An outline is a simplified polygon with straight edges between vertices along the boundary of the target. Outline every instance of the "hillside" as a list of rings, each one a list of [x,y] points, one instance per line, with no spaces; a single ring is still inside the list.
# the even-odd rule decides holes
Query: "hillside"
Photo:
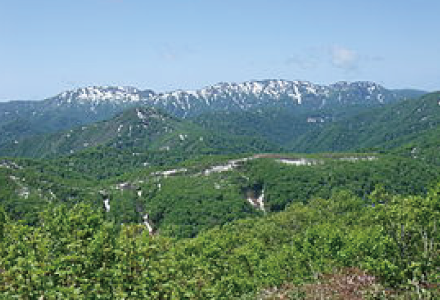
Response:
[[[245,111],[206,113],[189,119],[206,129],[226,133],[233,133],[238,135],[242,135],[259,137],[290,150],[292,147],[292,142],[307,136],[325,128],[336,122],[355,116],[362,112],[367,112],[374,108],[363,105],[352,105],[348,107],[340,105],[335,105],[331,107],[323,108],[316,110],[289,110],[282,108],[269,108]],[[380,107],[386,107],[391,104],[385,104]]]
[[[110,148],[123,152],[130,152],[130,156],[144,155],[147,151],[169,153],[164,156],[180,153],[181,156],[203,154],[256,152],[261,151],[272,151],[281,149],[257,138],[231,135],[225,136],[202,128],[188,121],[183,121],[155,109],[146,107],[140,107],[127,110],[108,120],[99,122],[62,132],[46,135],[42,135],[25,139],[19,142],[9,143],[0,149],[0,154],[4,156],[39,157],[51,157],[72,154],[82,150],[100,146],[100,149]]]
[[[430,130],[437,128],[440,123],[440,93],[431,93],[416,99],[408,100],[378,109],[373,109],[339,121],[317,129],[290,144],[295,151],[304,152],[341,151],[351,151],[364,148],[394,148],[405,145],[422,134],[426,133]]]

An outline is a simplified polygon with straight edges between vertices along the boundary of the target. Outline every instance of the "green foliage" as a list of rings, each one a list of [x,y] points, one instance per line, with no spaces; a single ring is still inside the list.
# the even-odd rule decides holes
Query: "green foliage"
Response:
[[[440,107],[438,104],[440,97],[440,92],[425,95],[419,99],[407,100],[379,108],[372,109],[350,117],[341,119],[327,126],[316,129],[303,136],[296,140],[292,140],[291,147],[294,151],[307,152],[350,151],[367,148],[382,149],[398,148],[419,139],[424,140],[420,135],[425,135],[429,136],[431,131],[438,127],[440,123]]]
[[[338,192],[329,200],[315,198],[306,205],[300,203],[292,204],[286,211],[256,219],[241,220],[203,232],[193,239],[171,240],[161,236],[150,236],[143,226],[118,226],[104,219],[102,212],[95,211],[88,205],[76,205],[70,209],[65,206],[59,206],[41,213],[39,226],[30,226],[12,222],[5,225],[5,238],[0,251],[0,292],[9,297],[81,299],[95,297],[107,299],[233,299],[256,292],[265,287],[279,286],[286,282],[301,283],[312,281],[320,274],[331,273],[334,268],[359,267],[382,279],[384,284],[399,286],[419,287],[426,283],[438,283],[439,254],[440,187],[423,197],[381,195],[379,191],[373,195],[377,204],[373,207],[364,205],[364,201],[347,192]],[[402,224],[406,231],[401,235]],[[385,203],[380,199],[388,199]]]
[[[25,139],[0,147],[0,154],[8,156],[23,157],[50,158],[73,154],[85,149],[92,149],[101,154],[107,152],[116,152],[118,156],[123,155],[125,160],[137,162],[141,159],[135,156],[146,158],[157,157],[163,161],[167,158],[182,157],[186,158],[204,154],[227,154],[232,153],[278,151],[280,147],[275,146],[260,138],[255,137],[237,136],[230,133],[219,134],[213,131],[203,129],[189,121],[180,120],[158,110],[146,107],[128,109],[111,119],[64,131]],[[147,160],[148,164],[155,163],[153,158],[153,162]],[[143,154],[150,151],[152,154]]]
[[[248,196],[257,197],[264,192],[264,204],[266,211],[281,211],[292,202],[304,202],[317,197],[328,198],[340,189],[347,190],[366,200],[377,185],[381,184],[388,193],[425,195],[429,186],[437,180],[439,173],[437,169],[429,167],[421,161],[391,156],[374,155],[375,159],[368,160],[368,154],[346,154],[311,156],[273,155],[246,161],[229,171],[217,173],[205,173],[213,166],[227,165],[230,159],[244,157],[210,156],[184,161],[177,165],[164,166],[136,166],[115,151],[88,151],[81,155],[50,161],[16,160],[4,160],[5,168],[0,167],[0,201],[11,218],[25,220],[27,224],[38,224],[38,213],[51,205],[63,203],[70,207],[79,202],[88,203],[100,209],[105,198],[110,199],[111,209],[108,218],[118,223],[141,223],[144,215],[148,213],[155,228],[163,234],[178,237],[193,237],[201,231],[238,219],[259,216],[263,213],[248,203]],[[298,166],[285,164],[278,161],[281,157],[314,161],[313,165]],[[159,174],[174,169],[187,170],[168,176]],[[135,157],[140,165],[149,154],[145,153]],[[172,158],[167,162],[172,164]]]
[[[270,159],[255,160],[246,165],[246,174],[252,183],[264,186],[267,204],[271,211],[281,211],[290,203],[300,201],[304,202],[314,197],[328,198],[336,191],[340,189],[349,190],[359,197],[366,199],[370,193],[374,190],[376,185],[381,184],[388,192],[407,195],[416,194],[425,194],[430,186],[435,183],[440,172],[418,161],[389,156],[379,156],[375,155],[376,159],[372,160],[361,160],[365,155],[342,154],[338,155],[324,155],[307,158],[317,164],[310,166],[293,166],[280,163]],[[351,158],[359,161],[346,161]]]
[[[6,214],[3,207],[0,204],[0,244],[3,240],[4,236],[4,229],[6,221]]]
[[[393,273],[391,278],[386,278],[388,282],[394,279],[410,279],[423,282],[427,281],[431,282],[439,279],[439,273],[435,274],[431,274],[427,271],[440,267],[440,249],[439,245],[440,237],[440,200],[440,185],[429,193],[427,197],[413,196],[404,197],[376,194],[376,209],[375,220],[380,223],[385,234],[391,238],[396,248],[397,255],[394,256],[393,265],[397,266],[400,273],[396,274]]]
[[[0,203],[11,218],[24,220],[27,224],[36,224],[38,217],[38,213],[44,210],[50,205],[60,203],[66,203],[71,205],[78,201],[85,202],[90,202],[97,197],[98,191],[95,191],[96,181],[85,174],[80,174],[69,170],[62,166],[58,166],[46,161],[38,161],[18,159],[5,159],[0,161],[3,167],[0,166]]]

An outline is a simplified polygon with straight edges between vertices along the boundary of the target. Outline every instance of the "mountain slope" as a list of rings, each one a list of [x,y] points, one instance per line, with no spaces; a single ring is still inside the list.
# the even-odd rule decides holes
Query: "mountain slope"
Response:
[[[172,153],[179,153],[183,156],[187,154],[234,153],[280,150],[276,147],[264,141],[255,138],[221,135],[205,130],[190,122],[181,120],[152,108],[140,107],[127,110],[111,119],[91,124],[67,131],[25,139],[19,142],[9,143],[0,149],[0,154],[6,156],[43,157],[50,157],[76,153],[82,150],[99,146],[103,148],[110,148],[131,153],[130,156],[135,156],[147,151],[161,152],[165,155]]]
[[[50,206],[65,203],[73,204],[79,201],[84,202],[88,202],[100,196],[96,187],[97,181],[92,177],[85,174],[69,170],[68,165],[55,164],[48,161],[39,161],[24,159],[6,159],[2,158],[0,162],[0,205],[8,212],[11,217],[24,220],[28,223],[33,224],[38,218],[38,213]]]
[[[371,110],[315,130],[304,136],[300,139],[292,142],[292,148],[298,151],[312,152],[335,151],[343,151],[354,150],[364,148],[395,148],[403,145],[409,143],[419,135],[427,131],[437,128],[440,124],[440,92],[425,95],[418,99],[404,101],[383,108]]]

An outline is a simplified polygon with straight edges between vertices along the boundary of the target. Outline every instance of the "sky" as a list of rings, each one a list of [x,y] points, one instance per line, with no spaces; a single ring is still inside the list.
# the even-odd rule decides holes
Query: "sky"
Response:
[[[429,91],[440,90],[440,0],[208,0],[0,0],[0,101],[43,99],[67,90],[94,85],[124,85],[163,92],[178,89],[197,89],[220,82],[238,82],[263,79],[305,80],[320,84],[329,84],[339,81],[374,81],[388,88],[416,88]]]

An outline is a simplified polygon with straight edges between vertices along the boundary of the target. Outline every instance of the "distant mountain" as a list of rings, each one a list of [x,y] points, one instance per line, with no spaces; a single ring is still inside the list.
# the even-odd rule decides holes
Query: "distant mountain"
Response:
[[[51,98],[41,101],[17,101],[0,103],[0,145],[10,142],[14,142],[26,137],[44,133],[49,133],[67,129],[107,119],[128,108],[136,106],[152,106],[160,108],[175,116],[185,118],[213,112],[232,112],[249,111],[268,108],[283,109],[295,112],[308,111],[314,111],[338,107],[342,109],[352,106],[373,106],[389,103],[423,94],[423,92],[414,90],[389,90],[377,84],[371,82],[337,83],[329,86],[319,85],[304,81],[268,80],[239,83],[221,83],[195,91],[175,91],[167,93],[156,93],[151,90],[141,90],[131,87],[94,86],[64,92]]]
[[[128,151],[130,156],[137,155],[147,151],[155,151],[170,154],[178,153],[182,156],[194,154],[237,153],[261,151],[271,151],[281,149],[257,138],[229,135],[221,135],[211,131],[203,129],[189,121],[179,119],[157,109],[149,107],[138,107],[129,109],[108,120],[86,125],[65,131],[26,138],[20,141],[7,143],[0,147],[0,155],[7,156],[36,157],[51,157],[75,153],[82,150],[99,146],[124,151]]]
[[[388,90],[374,82],[357,82],[351,83],[341,82],[328,86],[314,84],[306,81],[264,80],[262,81],[250,81],[242,83],[221,83],[196,91],[177,91],[157,95],[151,99],[150,103],[155,106],[160,107],[177,116],[184,117],[193,116],[209,112],[225,111],[229,112],[238,111],[247,111],[264,108],[285,108],[297,110],[317,110],[334,106],[342,106],[361,105],[370,106],[393,102],[413,96],[422,94],[423,92],[409,90],[403,91]]]
[[[44,133],[49,133],[72,128],[76,126],[83,125],[107,119],[112,117],[116,114],[130,107],[142,105],[144,99],[149,97],[154,94],[152,91],[140,91],[131,87],[88,87],[62,93],[51,98],[41,101],[17,101],[0,103],[0,145],[9,142],[19,140],[26,137]]]

